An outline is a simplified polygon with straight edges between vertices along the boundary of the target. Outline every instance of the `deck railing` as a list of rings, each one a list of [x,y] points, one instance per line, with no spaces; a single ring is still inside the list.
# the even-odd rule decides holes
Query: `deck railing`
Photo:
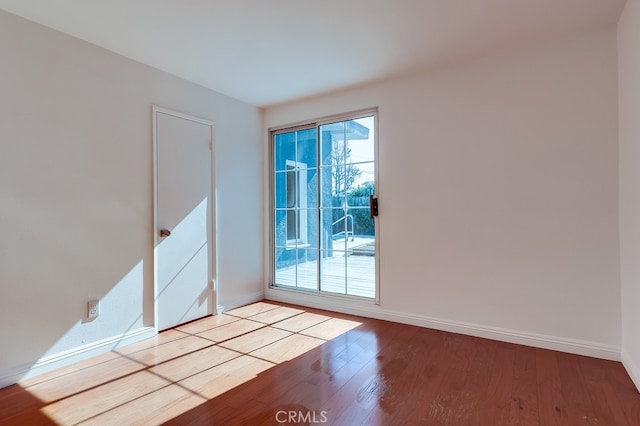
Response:
[[[351,240],[354,241],[354,219],[351,214],[347,214],[332,223],[332,231],[338,223],[344,220],[345,222],[345,226],[342,231],[334,233],[332,235],[340,235],[344,234],[347,240],[351,234]],[[349,228],[349,218],[350,220],[350,226]]]

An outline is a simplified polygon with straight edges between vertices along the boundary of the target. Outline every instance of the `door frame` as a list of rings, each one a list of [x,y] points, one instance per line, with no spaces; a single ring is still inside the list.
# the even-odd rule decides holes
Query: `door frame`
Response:
[[[319,130],[322,125],[330,124],[346,120],[353,120],[369,116],[374,116],[374,161],[375,197],[380,198],[379,159],[379,122],[378,107],[371,107],[348,112],[330,115],[289,124],[268,127],[268,165],[266,169],[268,176],[268,192],[269,199],[266,204],[269,212],[267,229],[268,235],[267,241],[268,267],[267,273],[268,279],[265,285],[265,294],[280,292],[299,295],[302,299],[291,302],[315,303],[315,299],[325,300],[331,303],[336,302],[359,303],[380,305],[380,256],[380,216],[375,216],[375,254],[376,258],[375,265],[375,298],[370,299],[357,296],[320,291],[320,286],[317,292],[312,292],[291,287],[275,286],[275,239],[274,234],[275,182],[273,138],[277,133],[315,128],[319,138]]]
[[[209,120],[176,111],[155,105],[152,105],[153,162],[153,227],[152,231],[153,239],[153,326],[158,334],[158,269],[157,248],[159,239],[158,216],[158,137],[157,118],[159,113],[209,126],[210,130],[210,158],[211,164],[210,191],[211,215],[207,218],[209,231],[209,264],[208,281],[211,291],[211,296],[208,309],[208,315],[217,314],[217,248],[215,184],[214,129],[214,122]]]

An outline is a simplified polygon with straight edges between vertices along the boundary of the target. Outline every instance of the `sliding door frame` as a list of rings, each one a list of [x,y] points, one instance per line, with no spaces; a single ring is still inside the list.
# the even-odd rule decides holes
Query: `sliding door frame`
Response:
[[[373,298],[329,292],[321,290],[321,280],[320,237],[318,233],[317,285],[315,290],[300,289],[296,287],[278,286],[275,282],[276,267],[275,250],[275,156],[274,137],[278,134],[312,129],[316,129],[316,152],[319,153],[320,139],[320,128],[325,125],[374,116],[374,165],[375,197],[379,198],[378,135],[378,108],[370,108],[360,110],[328,116],[317,119],[269,128],[268,150],[269,172],[268,184],[269,234],[268,243],[269,267],[268,288],[321,296],[364,302],[372,302],[379,306],[380,302],[380,223],[379,215],[374,217],[375,235],[375,297]],[[318,221],[316,226],[320,227],[321,206],[320,193],[320,169],[321,156],[317,155],[316,173],[318,174],[318,189],[316,193],[317,201]]]

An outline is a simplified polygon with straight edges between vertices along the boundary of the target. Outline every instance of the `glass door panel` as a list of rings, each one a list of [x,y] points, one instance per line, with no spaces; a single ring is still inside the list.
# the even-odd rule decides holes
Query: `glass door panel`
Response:
[[[274,286],[371,298],[376,298],[376,251],[375,222],[370,212],[369,200],[375,193],[375,160],[374,115],[361,118],[330,123],[299,130],[276,132],[273,136],[273,219]]]
[[[375,298],[376,292],[376,276],[375,233],[374,219],[370,216],[369,199],[375,192],[375,165],[374,116],[338,122],[319,126],[321,161],[320,171],[321,181],[321,223],[322,231],[327,237],[321,239],[320,271],[320,291],[356,296]]]
[[[274,173],[273,203],[274,207],[274,281],[277,285],[315,291],[318,287],[318,267],[317,262],[318,248],[317,169],[316,129],[312,128],[276,134],[273,139]]]

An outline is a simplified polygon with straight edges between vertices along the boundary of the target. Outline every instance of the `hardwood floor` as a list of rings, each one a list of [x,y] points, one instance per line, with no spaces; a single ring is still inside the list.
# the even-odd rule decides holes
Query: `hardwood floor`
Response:
[[[175,425],[293,424],[368,425],[376,424],[421,425],[640,425],[640,395],[620,363],[488,340],[405,325],[268,302],[255,303],[218,316],[206,318],[166,331],[153,338],[0,390],[0,425],[76,424],[164,424]]]

